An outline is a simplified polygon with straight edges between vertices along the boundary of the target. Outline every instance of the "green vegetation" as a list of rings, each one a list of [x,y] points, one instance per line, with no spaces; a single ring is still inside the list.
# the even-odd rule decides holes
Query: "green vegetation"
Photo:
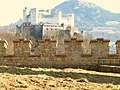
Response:
[[[44,68],[38,68],[14,67],[1,66],[0,69],[0,89],[19,89],[26,89],[33,90],[31,89],[44,90],[120,90],[120,74],[114,73],[106,73],[93,71],[89,71],[81,69],[74,69],[70,68],[62,69]]]

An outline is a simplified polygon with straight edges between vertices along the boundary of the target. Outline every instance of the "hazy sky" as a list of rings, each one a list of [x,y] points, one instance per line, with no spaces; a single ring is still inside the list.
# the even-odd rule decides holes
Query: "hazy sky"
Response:
[[[22,11],[25,6],[29,8],[34,7],[36,7],[40,9],[45,9],[52,8],[60,3],[61,3],[66,0],[0,0],[0,26],[3,25],[5,25],[16,21],[20,19],[18,18],[22,18]],[[94,3],[112,12],[119,13],[120,13],[120,0],[85,0],[93,3]]]

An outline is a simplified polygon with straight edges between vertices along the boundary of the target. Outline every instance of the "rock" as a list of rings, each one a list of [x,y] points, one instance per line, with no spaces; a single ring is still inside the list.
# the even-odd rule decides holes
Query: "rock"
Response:
[[[75,82],[83,82],[88,83],[89,82],[86,78],[82,78],[80,79],[79,79]]]

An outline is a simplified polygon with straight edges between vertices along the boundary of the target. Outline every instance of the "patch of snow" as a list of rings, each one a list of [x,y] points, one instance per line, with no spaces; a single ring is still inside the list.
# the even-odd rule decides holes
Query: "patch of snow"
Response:
[[[97,10],[97,13],[100,13],[100,10]]]
[[[88,7],[92,7],[90,6],[94,4],[89,3],[85,0],[78,0],[79,6],[83,6],[83,5]]]
[[[105,23],[107,26],[116,25],[120,24],[120,22],[114,21],[109,21]]]
[[[80,8],[76,6],[75,8],[74,6],[74,9],[78,9]]]
[[[111,34],[116,34],[116,32],[112,30],[100,30],[94,29],[90,32],[103,32]]]
[[[119,30],[117,31],[116,32],[116,33],[120,33],[120,30]]]

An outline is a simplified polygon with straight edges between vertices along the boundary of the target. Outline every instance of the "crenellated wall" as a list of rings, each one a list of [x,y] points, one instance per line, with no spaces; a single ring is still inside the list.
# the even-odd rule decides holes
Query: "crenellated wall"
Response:
[[[6,55],[7,46],[7,42],[4,40],[0,40],[0,56],[2,56]]]
[[[21,39],[17,41],[13,41],[14,45],[14,55],[17,56],[28,56],[30,53],[31,49],[32,45],[31,47],[32,42],[28,40],[25,40]]]
[[[116,51],[119,56],[120,56],[120,40],[117,40],[116,44],[115,42],[116,46]]]
[[[95,57],[100,58],[107,58],[109,53],[109,44],[110,40],[105,40],[102,38],[98,38],[94,40],[92,40],[90,41],[91,49],[91,53],[95,55]]]
[[[83,40],[77,40],[76,38],[72,38],[68,40],[59,41],[47,39],[38,41],[40,42],[38,46],[34,52],[31,52],[32,42],[29,40],[20,39],[20,40],[13,41],[14,45],[14,53],[15,54],[11,55],[6,54],[7,44],[7,42],[1,40],[0,43],[0,64],[3,65],[18,66],[22,66],[41,67],[55,67],[59,68],[68,67],[78,67],[91,68],[89,67],[95,68],[95,66],[100,65],[120,65],[120,43],[119,39],[116,43],[116,49],[117,53],[115,54],[109,54],[109,44],[110,40],[107,40],[102,38],[98,38],[90,41],[91,51],[90,53],[83,53]]]

